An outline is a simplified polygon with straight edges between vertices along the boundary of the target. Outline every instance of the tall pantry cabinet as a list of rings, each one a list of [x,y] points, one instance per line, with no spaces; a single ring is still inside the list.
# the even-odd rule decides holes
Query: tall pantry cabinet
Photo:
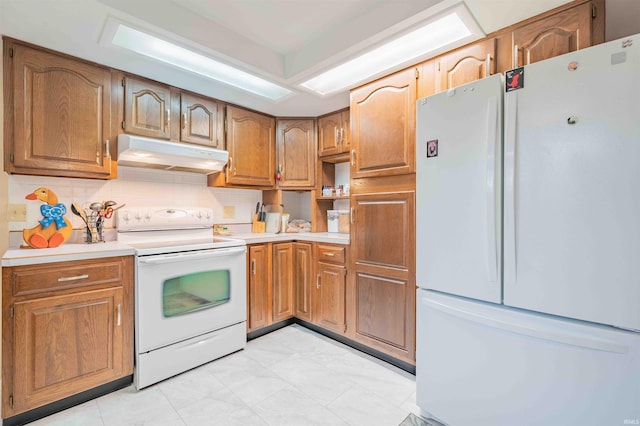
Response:
[[[351,91],[350,105],[352,146],[351,157],[351,225],[350,229],[351,253],[349,265],[350,279],[347,291],[347,299],[353,302],[347,306],[347,336],[384,354],[409,364],[415,364],[415,246],[412,242],[415,234],[415,107],[417,96],[419,69],[415,67],[404,70]]]

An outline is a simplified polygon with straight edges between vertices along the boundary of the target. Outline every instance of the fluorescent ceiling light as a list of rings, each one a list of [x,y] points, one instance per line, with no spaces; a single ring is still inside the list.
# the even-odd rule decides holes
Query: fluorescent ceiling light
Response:
[[[202,55],[122,24],[119,24],[112,40],[113,44],[169,64],[233,86],[273,100],[277,100],[292,93],[292,91],[265,80]]]
[[[446,14],[422,27],[381,46],[369,52],[349,61],[306,81],[300,85],[322,95],[327,95],[355,85],[372,76],[411,60],[422,56],[437,49],[468,37],[473,34],[458,13],[459,9]]]

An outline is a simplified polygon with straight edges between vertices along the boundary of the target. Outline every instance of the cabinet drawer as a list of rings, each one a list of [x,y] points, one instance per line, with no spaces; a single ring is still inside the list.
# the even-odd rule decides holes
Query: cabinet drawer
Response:
[[[346,250],[345,247],[336,246],[330,245],[318,244],[317,249],[318,249],[317,256],[317,260],[327,262],[345,264],[345,254]]]
[[[120,285],[124,281],[123,270],[123,263],[121,258],[110,258],[109,260],[95,259],[83,261],[63,262],[58,263],[24,266],[13,268],[11,272],[13,287],[12,292],[14,296],[24,296],[47,292],[91,286],[106,285],[113,283]]]

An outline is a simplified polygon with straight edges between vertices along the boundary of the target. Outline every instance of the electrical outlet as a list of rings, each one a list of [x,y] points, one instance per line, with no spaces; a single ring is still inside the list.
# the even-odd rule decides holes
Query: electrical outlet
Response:
[[[235,206],[224,206],[223,209],[223,219],[231,219],[235,218]]]
[[[23,222],[27,220],[27,213],[26,204],[9,204],[7,210],[7,222]]]

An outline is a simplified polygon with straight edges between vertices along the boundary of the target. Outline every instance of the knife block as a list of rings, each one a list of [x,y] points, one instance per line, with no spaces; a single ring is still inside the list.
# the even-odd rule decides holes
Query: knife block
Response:
[[[252,233],[264,233],[266,228],[266,223],[262,221],[258,221],[258,214],[254,214],[253,216],[252,227]]]

